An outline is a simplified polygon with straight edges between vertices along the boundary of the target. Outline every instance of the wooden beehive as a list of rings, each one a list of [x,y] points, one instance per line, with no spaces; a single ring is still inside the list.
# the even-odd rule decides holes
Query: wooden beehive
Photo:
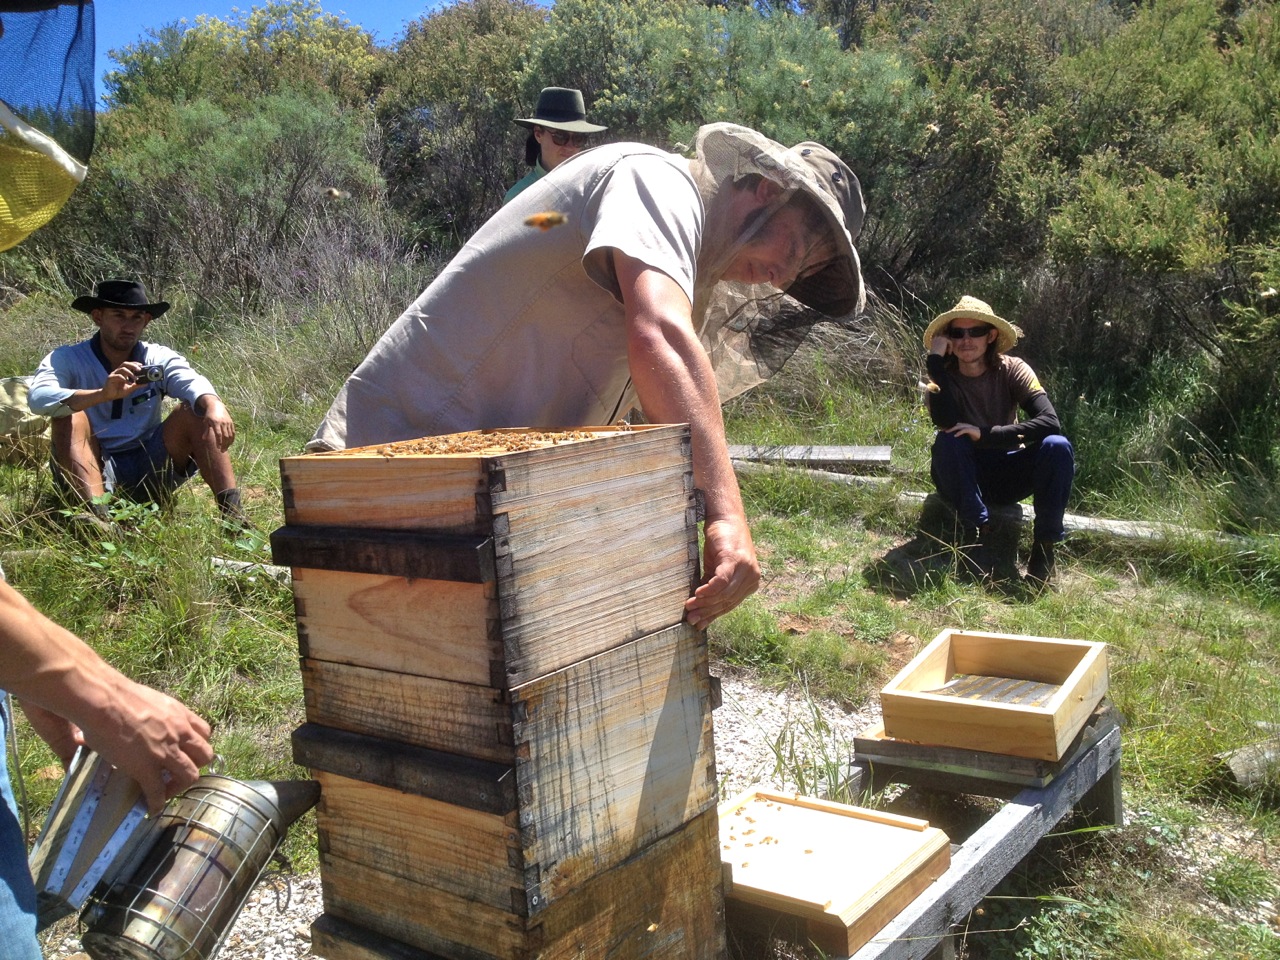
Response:
[[[287,526],[271,537],[276,561],[292,566],[307,722],[294,736],[294,755],[323,785],[318,817],[325,916],[317,926],[315,952],[332,960],[398,956],[404,948],[452,959],[576,956],[574,944],[593,943],[601,956],[712,959],[723,953],[723,909],[714,828],[716,791],[706,637],[683,623],[683,605],[698,577],[697,526],[687,426],[589,428],[552,434],[518,430],[490,431],[282,460]],[[640,937],[633,925],[641,914],[659,926]]]
[[[728,901],[791,917],[800,922],[795,935],[801,942],[812,942],[828,954],[846,956],[854,952],[944,872],[950,864],[950,845],[945,833],[921,820],[813,798],[771,792],[755,788],[719,805],[719,833]]]
[[[594,428],[551,434],[516,429],[457,435],[458,452],[448,452],[450,437],[413,442],[285,458],[281,462],[286,527],[271,536],[276,562],[293,567],[302,654],[327,663],[408,672],[471,684],[509,688],[641,635],[679,623],[698,570],[697,534],[688,427],[651,426],[631,428]]]
[[[939,634],[880,691],[885,735],[895,739],[1037,759],[1057,761],[1108,691],[1108,670],[1105,644],[1085,641],[945,630]]]

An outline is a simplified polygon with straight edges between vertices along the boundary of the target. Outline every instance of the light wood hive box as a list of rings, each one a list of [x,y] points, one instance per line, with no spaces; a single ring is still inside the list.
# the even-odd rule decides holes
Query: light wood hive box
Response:
[[[819,799],[777,793],[755,788],[719,805],[719,831],[728,900],[796,919],[795,939],[818,946],[827,955],[846,956],[856,951],[946,870],[950,863],[950,845],[946,834],[922,820]]]
[[[947,630],[942,631],[880,691],[884,734],[895,739],[1057,762],[1109,689],[1106,644],[1087,641]]]
[[[325,915],[315,928],[314,952],[331,960],[415,957],[478,958],[575,957],[585,943],[591,956],[717,958],[724,952],[723,905],[714,819],[716,789],[706,637],[683,623],[683,605],[698,577],[698,541],[688,429],[684,425],[541,432],[504,430],[282,459],[286,525],[271,536],[276,561],[292,567],[307,723],[294,734],[294,756],[323,784],[318,819]]]

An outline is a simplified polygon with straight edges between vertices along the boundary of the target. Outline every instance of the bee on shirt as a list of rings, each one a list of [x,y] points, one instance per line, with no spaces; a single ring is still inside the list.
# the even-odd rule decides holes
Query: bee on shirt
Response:
[[[525,225],[545,231],[563,224],[568,220],[564,213],[554,211],[544,211],[527,216],[524,221]]]

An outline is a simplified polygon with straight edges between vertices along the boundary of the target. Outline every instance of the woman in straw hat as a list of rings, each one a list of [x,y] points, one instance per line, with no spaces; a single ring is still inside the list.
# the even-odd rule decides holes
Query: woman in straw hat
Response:
[[[525,146],[525,163],[532,168],[529,173],[510,188],[504,197],[504,204],[570,157],[575,155],[588,146],[591,135],[605,131],[607,127],[587,122],[583,95],[579,89],[556,87],[546,87],[540,93],[533,117],[515,119],[515,123],[530,130]]]
[[[938,493],[955,508],[964,528],[965,554],[969,567],[982,576],[990,576],[991,564],[982,538],[989,519],[987,504],[1008,504],[1033,496],[1034,513],[1033,544],[1027,570],[1027,582],[1039,589],[1050,581],[1054,568],[1054,544],[1064,538],[1063,518],[1074,475],[1073,446],[1063,434],[1057,414],[1032,368],[1019,358],[1006,355],[1023,332],[996,314],[986,302],[964,295],[953,309],[936,316],[924,332],[928,373],[937,390],[927,393],[927,407],[938,432],[932,449],[931,472]]]

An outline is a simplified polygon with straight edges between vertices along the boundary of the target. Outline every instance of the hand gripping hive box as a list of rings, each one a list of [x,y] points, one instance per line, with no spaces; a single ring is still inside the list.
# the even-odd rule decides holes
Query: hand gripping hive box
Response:
[[[710,686],[705,635],[683,622],[683,605],[698,579],[698,531],[689,429],[681,424],[634,427],[478,431],[284,459],[281,464],[286,526],[271,535],[275,560],[292,568],[307,724],[293,734],[294,756],[323,786],[317,816],[325,913],[313,928],[313,951],[329,960],[425,956],[472,960],[598,956],[717,960],[724,950],[722,879],[717,847]]]
[[[948,629],[941,632],[880,691],[885,736],[900,740],[1057,762],[1106,694],[1109,685],[1106,645],[1098,642],[964,631]]]

